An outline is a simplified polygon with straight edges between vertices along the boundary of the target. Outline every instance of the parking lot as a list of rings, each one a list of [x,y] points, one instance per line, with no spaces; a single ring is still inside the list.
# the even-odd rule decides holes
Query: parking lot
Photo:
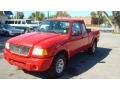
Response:
[[[120,34],[105,33],[101,32],[100,40],[98,44],[98,48],[96,53],[93,57],[93,55],[88,55],[85,51],[84,53],[80,53],[71,58],[71,59],[66,70],[65,71],[64,75],[61,77],[59,78],[64,79],[72,78],[83,79],[105,79],[120,78],[120,43]],[[39,78],[37,79],[44,78],[45,78],[43,74],[41,73],[28,72],[26,73],[24,72],[20,69],[14,66],[10,65],[4,60],[2,52],[3,52],[4,46],[5,41],[9,38],[11,38],[12,37],[8,37],[0,36],[0,78],[3,79],[12,78],[19,79],[23,78],[24,79],[32,79]]]

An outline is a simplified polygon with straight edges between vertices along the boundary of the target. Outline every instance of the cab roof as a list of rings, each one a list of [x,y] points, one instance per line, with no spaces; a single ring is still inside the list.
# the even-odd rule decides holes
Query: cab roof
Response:
[[[83,22],[83,19],[81,18],[75,18],[71,17],[73,18],[69,17],[68,18],[66,17],[58,17],[56,18],[50,18],[47,20],[58,20],[71,21],[79,21]]]

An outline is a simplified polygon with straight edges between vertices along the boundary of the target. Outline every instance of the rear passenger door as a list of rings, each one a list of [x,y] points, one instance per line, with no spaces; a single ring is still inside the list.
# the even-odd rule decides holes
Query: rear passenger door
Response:
[[[83,48],[84,50],[89,43],[88,39],[89,41],[89,36],[87,31],[86,28],[85,24],[83,22],[82,25],[82,34],[83,42],[82,40],[83,46]]]

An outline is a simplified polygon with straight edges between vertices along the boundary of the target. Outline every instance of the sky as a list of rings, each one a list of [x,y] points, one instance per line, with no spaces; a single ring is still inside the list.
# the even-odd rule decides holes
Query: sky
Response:
[[[69,13],[71,17],[80,16],[90,16],[90,12],[92,11],[68,11],[68,13]],[[35,11],[22,11],[24,14],[24,18],[28,18],[31,14],[31,13]],[[56,12],[57,11],[49,11],[49,15],[54,15]],[[41,11],[45,14],[46,18],[47,16],[48,11]],[[112,15],[111,11],[107,11],[108,14],[111,15]],[[15,16],[16,12],[17,11],[12,11]]]

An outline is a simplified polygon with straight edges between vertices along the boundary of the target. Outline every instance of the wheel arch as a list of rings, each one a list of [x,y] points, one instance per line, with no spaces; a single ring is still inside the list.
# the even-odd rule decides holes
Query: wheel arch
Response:
[[[98,41],[96,36],[95,39],[94,37],[91,43],[91,46],[95,41],[97,44]]]
[[[64,54],[66,58],[67,61],[69,58],[69,56],[68,51],[67,51],[64,49],[59,51],[54,55],[57,56],[61,54]]]

